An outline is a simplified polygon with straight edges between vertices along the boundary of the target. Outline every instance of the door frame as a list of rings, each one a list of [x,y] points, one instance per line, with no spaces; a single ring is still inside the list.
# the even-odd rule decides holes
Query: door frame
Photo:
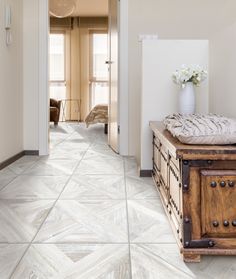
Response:
[[[49,28],[49,0],[38,0],[39,10],[39,86],[39,138],[39,155],[48,155],[49,151],[49,142],[48,138],[49,128],[49,74],[48,67],[49,63],[48,50]],[[129,106],[128,85],[128,0],[123,0],[121,1],[117,0],[119,9],[118,13],[119,35],[119,80],[118,84],[119,92],[119,106],[118,104],[120,130],[119,141],[119,153],[122,155],[129,155],[128,145],[129,147],[129,115],[128,110]]]

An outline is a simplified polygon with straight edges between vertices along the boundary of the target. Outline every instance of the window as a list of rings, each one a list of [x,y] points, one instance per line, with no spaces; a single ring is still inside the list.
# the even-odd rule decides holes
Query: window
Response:
[[[65,63],[65,34],[61,33],[54,33],[50,34],[50,98],[59,99],[65,99],[66,97],[66,84]]]
[[[109,97],[108,78],[108,68],[105,62],[108,56],[108,33],[94,32],[94,30],[91,34],[91,39],[90,62],[90,108],[92,108],[98,104],[108,104]]]

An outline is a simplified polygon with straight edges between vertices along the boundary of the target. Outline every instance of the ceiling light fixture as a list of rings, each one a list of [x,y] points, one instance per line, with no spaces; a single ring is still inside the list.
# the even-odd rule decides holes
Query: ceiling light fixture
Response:
[[[74,0],[50,0],[49,5],[49,11],[50,15],[51,15],[58,18],[62,18],[67,17],[71,15],[72,15],[75,10],[76,6],[76,1]]]

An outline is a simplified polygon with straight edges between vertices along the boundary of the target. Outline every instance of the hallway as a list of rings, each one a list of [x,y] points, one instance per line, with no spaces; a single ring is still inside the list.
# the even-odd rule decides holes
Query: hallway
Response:
[[[87,279],[124,279],[193,278],[235,278],[236,270],[235,257],[205,257],[200,264],[184,264],[181,258],[156,190],[151,178],[138,178],[137,167],[134,158],[124,158],[114,153],[107,147],[102,125],[97,125],[88,129],[82,124],[64,123],[55,128],[51,127],[51,155],[42,158],[26,156],[0,172],[0,279],[47,279],[51,278],[60,279],[64,278]]]

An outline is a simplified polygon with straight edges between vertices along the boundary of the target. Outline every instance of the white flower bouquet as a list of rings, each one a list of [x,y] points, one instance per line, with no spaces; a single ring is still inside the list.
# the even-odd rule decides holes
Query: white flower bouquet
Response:
[[[182,65],[181,69],[174,72],[172,76],[173,80],[175,83],[184,87],[187,82],[192,82],[194,85],[199,86],[201,82],[205,80],[207,77],[207,71],[198,65],[194,65],[190,66]]]

